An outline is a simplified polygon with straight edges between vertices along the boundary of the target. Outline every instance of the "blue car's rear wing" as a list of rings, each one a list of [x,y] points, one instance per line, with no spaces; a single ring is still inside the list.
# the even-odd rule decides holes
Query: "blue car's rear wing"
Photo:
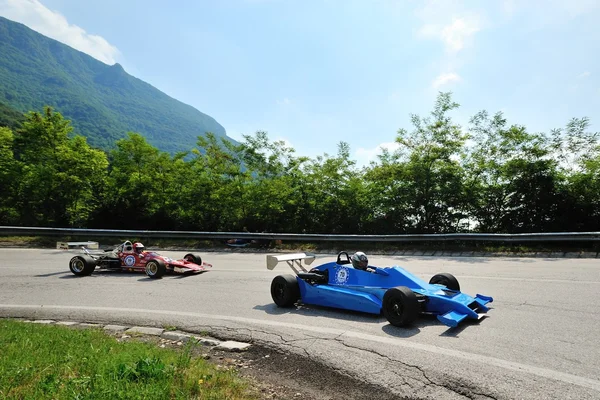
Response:
[[[269,270],[273,270],[278,263],[284,261],[292,268],[297,275],[299,273],[298,269],[304,272],[307,272],[302,263],[303,259],[305,265],[310,265],[315,259],[317,255],[310,253],[295,253],[291,254],[287,254],[274,256],[274,255],[266,255],[267,267]]]

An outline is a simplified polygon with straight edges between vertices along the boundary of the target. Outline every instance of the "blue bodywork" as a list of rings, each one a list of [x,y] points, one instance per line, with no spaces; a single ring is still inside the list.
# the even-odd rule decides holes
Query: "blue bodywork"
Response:
[[[412,290],[418,297],[420,308],[420,312],[437,315],[438,320],[450,327],[455,327],[465,318],[480,319],[488,310],[486,304],[494,300],[490,297],[478,294],[474,297],[470,296],[459,291],[450,290],[440,284],[430,284],[402,268],[397,266],[385,268],[369,267],[373,272],[356,269],[348,264],[339,264],[335,262],[330,262],[311,269],[310,274],[300,274],[296,277],[299,286],[301,299],[303,303],[351,310],[375,314],[381,314],[384,295],[389,288],[404,286]],[[306,277],[312,273],[317,273],[324,276],[317,284]]]

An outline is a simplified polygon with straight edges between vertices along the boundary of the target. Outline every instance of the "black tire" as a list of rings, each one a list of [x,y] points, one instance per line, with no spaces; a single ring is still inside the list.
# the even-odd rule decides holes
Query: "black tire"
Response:
[[[460,286],[458,281],[452,274],[446,273],[440,273],[435,275],[430,279],[429,284],[438,284],[442,285],[451,290],[460,291]]]
[[[87,255],[80,255],[72,258],[69,263],[69,267],[72,273],[78,276],[87,276],[92,274],[96,267],[96,261],[91,257]]]
[[[163,277],[166,271],[166,266],[162,260],[156,259],[148,261],[145,267],[145,271],[147,276],[152,279],[159,279]]]
[[[274,278],[271,285],[271,293],[273,301],[280,307],[292,307],[296,301],[300,300],[300,292],[299,285],[296,278],[291,275],[279,275]]]
[[[383,299],[382,310],[384,315],[390,324],[400,327],[408,325],[417,319],[419,314],[419,305],[417,297],[413,291],[407,287],[400,286],[398,287],[390,288],[385,293]]]
[[[191,262],[195,264],[200,265],[202,264],[202,259],[200,255],[198,254],[193,253],[189,253],[185,255],[183,259],[187,261]]]

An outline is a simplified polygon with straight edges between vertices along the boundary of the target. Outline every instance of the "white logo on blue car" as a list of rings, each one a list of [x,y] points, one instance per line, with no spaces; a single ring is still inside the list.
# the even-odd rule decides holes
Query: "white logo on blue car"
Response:
[[[349,272],[348,269],[344,267],[340,267],[336,273],[335,279],[335,283],[340,285],[345,284],[348,280],[349,276]]]

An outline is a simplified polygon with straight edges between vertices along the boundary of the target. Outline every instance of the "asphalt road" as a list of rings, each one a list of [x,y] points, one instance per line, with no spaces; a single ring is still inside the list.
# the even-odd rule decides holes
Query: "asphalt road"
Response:
[[[463,291],[472,295],[479,293],[495,297],[487,319],[449,329],[433,318],[423,318],[412,328],[391,327],[383,317],[307,306],[287,310],[276,308],[270,296],[270,283],[274,275],[291,272],[285,263],[270,271],[266,269],[265,254],[203,252],[204,260],[214,265],[212,271],[196,276],[167,276],[160,280],[150,280],[144,274],[99,272],[89,277],[76,277],[68,271],[68,262],[74,252],[54,250],[0,249],[0,316],[122,323],[155,326],[174,325],[186,330],[269,345],[323,362],[326,366],[387,388],[400,397],[450,399],[600,399],[600,311],[598,307],[600,284],[600,259],[478,258],[398,257],[370,256],[370,264],[381,266],[401,265],[426,280],[437,272],[450,272],[458,278]],[[333,255],[320,255],[315,264],[333,260]],[[179,259],[185,253],[164,251],[165,255]]]

